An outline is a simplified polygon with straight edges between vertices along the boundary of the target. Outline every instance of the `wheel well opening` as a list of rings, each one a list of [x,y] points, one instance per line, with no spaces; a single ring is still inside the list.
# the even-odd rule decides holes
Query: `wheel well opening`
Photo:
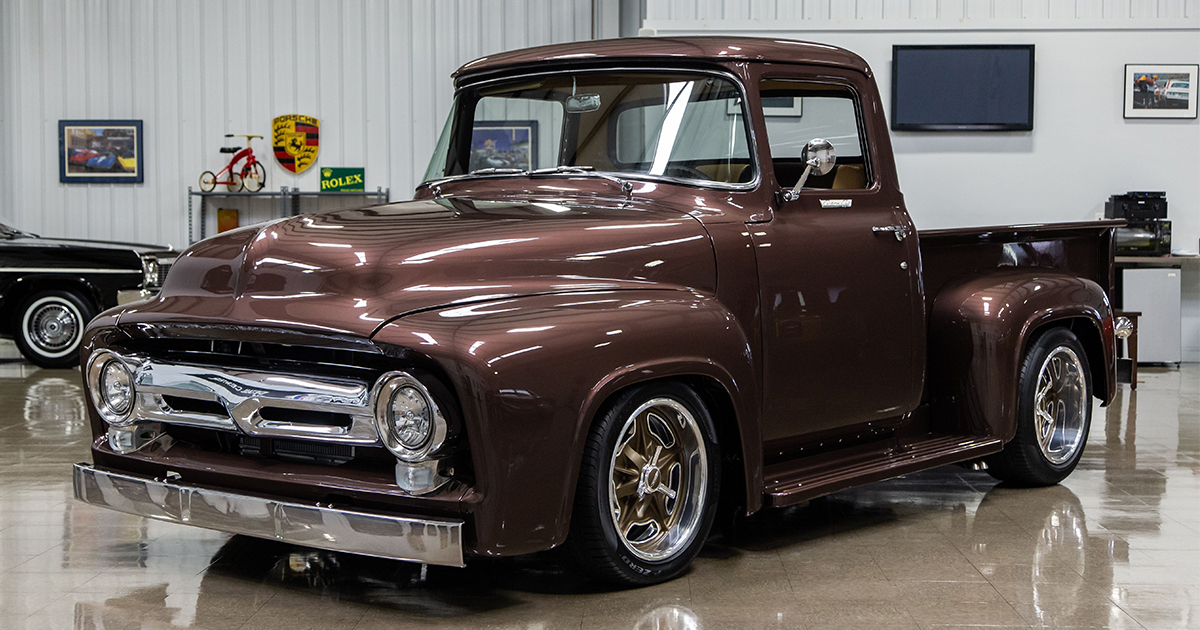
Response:
[[[736,409],[729,393],[717,380],[707,376],[692,375],[680,379],[697,393],[708,407],[718,433],[717,438],[721,448],[721,463],[722,477],[716,524],[720,526],[739,512],[744,512],[747,503],[744,458]]]
[[[1103,338],[1099,329],[1093,321],[1085,317],[1076,317],[1051,321],[1035,329],[1031,335],[1025,347],[1027,348],[1039,337],[1054,328],[1065,328],[1074,333],[1082,345],[1086,354],[1093,384],[1093,396],[1102,400],[1108,400],[1108,386],[1103,347]]]

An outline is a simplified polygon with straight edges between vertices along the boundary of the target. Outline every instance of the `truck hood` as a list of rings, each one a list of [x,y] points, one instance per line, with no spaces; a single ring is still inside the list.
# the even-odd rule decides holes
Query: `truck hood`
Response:
[[[118,324],[189,323],[236,324],[370,336],[388,321],[416,311],[490,301],[524,295],[633,288],[686,289],[707,292],[715,291],[716,273],[712,244],[700,223],[682,211],[643,206],[621,199],[590,198],[585,203],[561,199],[505,201],[454,197],[445,199],[414,201],[294,217],[260,226],[230,231],[194,245],[175,262],[158,297],[129,305],[119,316]]]

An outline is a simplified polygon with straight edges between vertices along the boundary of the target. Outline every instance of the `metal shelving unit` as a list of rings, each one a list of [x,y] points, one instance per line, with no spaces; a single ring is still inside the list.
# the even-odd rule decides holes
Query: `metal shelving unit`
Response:
[[[278,199],[278,217],[295,216],[301,214],[301,200],[305,198],[342,197],[362,197],[368,199],[373,199],[374,203],[381,204],[389,201],[390,188],[377,187],[376,191],[348,192],[336,192],[302,191],[296,188],[281,187],[279,191],[240,192],[198,191],[188,186],[188,239],[190,244],[207,237],[207,200],[212,197],[241,197]],[[198,230],[199,239],[194,237]],[[197,230],[197,215],[199,224]]]

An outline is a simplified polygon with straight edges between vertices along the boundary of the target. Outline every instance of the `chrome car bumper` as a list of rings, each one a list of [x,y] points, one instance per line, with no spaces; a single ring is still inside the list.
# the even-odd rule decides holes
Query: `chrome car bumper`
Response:
[[[119,290],[117,293],[117,301],[118,305],[124,305],[132,302],[139,301],[154,296],[158,292],[141,289],[129,289],[127,290]]]
[[[180,485],[161,480],[99,470],[88,464],[74,464],[74,497],[84,502],[147,518],[342,552],[446,566],[464,566],[461,521],[388,516],[292,503],[192,486]]]

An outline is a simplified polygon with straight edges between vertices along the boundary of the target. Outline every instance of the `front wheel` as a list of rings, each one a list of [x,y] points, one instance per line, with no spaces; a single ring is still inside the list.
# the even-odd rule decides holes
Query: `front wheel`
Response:
[[[245,189],[250,192],[258,192],[264,187],[266,174],[264,168],[261,163],[256,162],[243,169],[242,174],[242,179]]]
[[[28,360],[42,368],[69,368],[79,364],[79,347],[84,328],[95,313],[88,300],[71,290],[53,290],[36,293],[22,301],[16,310],[16,342],[19,349]]]
[[[214,173],[210,171],[204,171],[200,177],[199,181],[200,189],[204,192],[211,192],[215,189],[216,181],[216,177]]]
[[[1016,435],[1001,452],[988,459],[989,471],[997,479],[1025,486],[1046,486],[1059,483],[1073,471],[1082,455],[1090,427],[1092,407],[1092,380],[1086,353],[1075,334],[1065,328],[1053,328],[1040,336],[1027,348],[1021,368],[1018,395]]]
[[[667,581],[683,573],[702,547],[713,522],[719,492],[720,458],[713,421],[702,400],[692,389],[679,383],[665,382],[634,387],[609,404],[591,430],[584,453],[568,545],[573,558],[583,570],[604,581],[628,585],[646,585]]]

